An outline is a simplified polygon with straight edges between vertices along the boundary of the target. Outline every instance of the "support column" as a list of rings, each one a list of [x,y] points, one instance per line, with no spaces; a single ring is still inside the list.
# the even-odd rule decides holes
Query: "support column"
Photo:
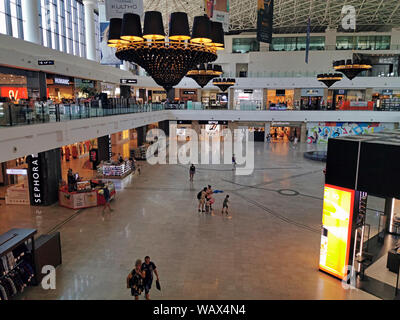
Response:
[[[137,139],[138,147],[142,146],[146,140],[147,126],[143,126],[136,129],[137,131]]]
[[[39,0],[22,0],[21,4],[22,10],[23,24],[24,36],[24,40],[38,44],[40,44],[39,15],[38,8]]]
[[[303,122],[301,125],[301,129],[300,142],[302,143],[306,143],[307,141],[307,124]]]
[[[59,184],[62,180],[61,169],[61,148],[57,148],[48,151],[42,152],[37,155],[30,155],[27,157],[28,169],[28,180],[30,192],[30,197],[31,205],[36,206],[48,206],[58,201],[58,192]]]
[[[96,53],[96,49],[95,26],[95,22],[94,11],[97,7],[97,0],[83,0],[84,5],[85,27],[86,50],[86,58],[89,60],[97,61]]]

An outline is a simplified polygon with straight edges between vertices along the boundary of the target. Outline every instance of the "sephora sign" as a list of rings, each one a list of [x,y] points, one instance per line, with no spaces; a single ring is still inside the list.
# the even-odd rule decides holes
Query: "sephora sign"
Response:
[[[27,157],[28,167],[28,176],[30,195],[30,199],[31,205],[37,206],[43,204],[43,189],[42,168],[41,161],[39,155],[31,155]]]

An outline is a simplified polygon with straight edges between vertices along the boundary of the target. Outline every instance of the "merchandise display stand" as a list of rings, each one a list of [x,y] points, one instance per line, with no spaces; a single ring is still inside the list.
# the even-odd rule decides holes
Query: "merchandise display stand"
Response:
[[[83,190],[75,192],[69,192],[67,186],[62,186],[59,190],[59,205],[65,207],[76,210],[86,208],[99,206],[104,205],[105,201],[103,194],[101,193],[102,187],[98,185],[95,187],[89,187],[93,184],[94,185],[98,183],[94,180],[90,180],[88,189]],[[114,199],[116,192],[114,183],[110,182],[107,182],[107,185],[110,192],[110,200]]]
[[[1,235],[0,236],[0,284],[4,290],[2,294],[0,294],[2,300],[7,300],[22,292],[27,285],[37,285],[35,262],[35,243],[34,236],[38,231],[35,229],[11,229],[11,230]],[[11,282],[13,283],[12,290],[6,284]],[[28,249],[28,245],[30,245],[30,250]]]
[[[106,162],[99,165],[97,169],[97,177],[100,179],[123,179],[129,175],[135,170],[134,165],[131,161],[124,161],[123,163],[119,164],[113,164],[110,162]]]

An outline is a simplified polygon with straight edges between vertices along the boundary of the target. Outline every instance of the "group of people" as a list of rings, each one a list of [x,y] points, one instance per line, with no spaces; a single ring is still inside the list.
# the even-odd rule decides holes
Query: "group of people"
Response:
[[[212,205],[216,202],[212,195],[213,193],[212,187],[209,184],[208,187],[204,187],[203,190],[200,191],[197,196],[198,202],[198,212],[202,212],[208,214],[213,214],[214,212]],[[228,215],[228,209],[229,195],[227,195],[224,199],[223,203],[222,214],[224,214]]]
[[[146,256],[143,263],[140,259],[136,260],[135,267],[129,274],[127,278],[127,288],[131,289],[131,293],[135,298],[135,300],[139,300],[139,295],[140,297],[144,290],[146,300],[150,300],[150,291],[152,286],[153,280],[153,272],[156,276],[157,280],[157,289],[161,290],[159,281],[160,281],[157,269],[155,264],[151,260],[149,256]]]

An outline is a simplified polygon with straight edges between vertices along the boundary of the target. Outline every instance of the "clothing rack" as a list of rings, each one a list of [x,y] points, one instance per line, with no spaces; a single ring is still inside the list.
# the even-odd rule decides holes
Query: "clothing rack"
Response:
[[[38,231],[35,229],[12,229],[7,232],[1,235],[0,236],[0,258],[1,258],[11,252],[19,246],[24,243],[27,245],[31,244],[30,254],[32,261],[30,261],[33,272],[32,284],[36,284],[37,275],[35,265],[35,241],[34,236]],[[25,259],[20,259],[22,260],[16,262],[12,269],[8,270],[4,274],[0,276],[0,280],[10,275]]]

